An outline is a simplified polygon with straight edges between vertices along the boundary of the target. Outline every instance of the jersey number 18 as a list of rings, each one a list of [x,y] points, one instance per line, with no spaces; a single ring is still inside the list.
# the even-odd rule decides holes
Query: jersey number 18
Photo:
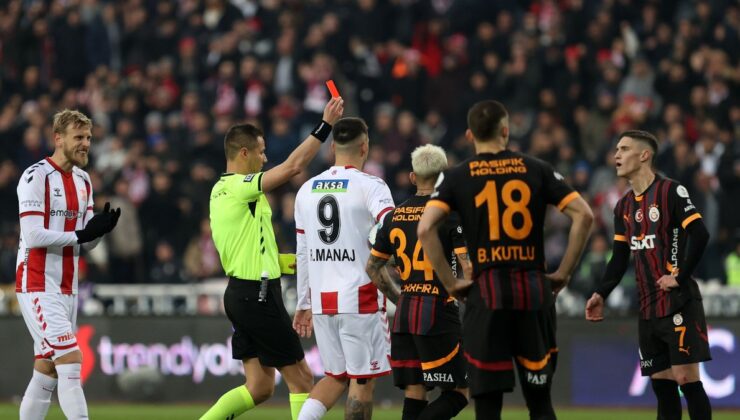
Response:
[[[489,240],[499,240],[501,235],[501,226],[509,238],[520,240],[527,238],[531,231],[533,223],[531,214],[527,206],[531,198],[531,191],[528,185],[520,180],[511,180],[505,183],[501,190],[501,197],[505,207],[502,215],[500,215],[496,181],[488,180],[482,190],[475,197],[476,208],[487,205],[488,212]],[[521,214],[523,221],[522,226],[518,228],[514,226],[514,218],[515,214]],[[518,199],[514,198],[514,191],[518,192]]]

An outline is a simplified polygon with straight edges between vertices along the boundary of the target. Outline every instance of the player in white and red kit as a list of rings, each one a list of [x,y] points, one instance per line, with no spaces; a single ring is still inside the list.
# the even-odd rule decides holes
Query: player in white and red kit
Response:
[[[92,185],[89,175],[80,168],[87,164],[92,124],[90,118],[77,111],[65,110],[55,115],[53,126],[55,150],[53,155],[38,162],[24,171],[17,187],[21,230],[16,268],[16,292],[22,314],[34,342],[35,363],[33,375],[24,395],[20,409],[20,420],[43,419],[48,411],[52,392],[58,386],[58,400],[67,419],[88,419],[87,408],[81,385],[81,370],[82,354],[77,344],[75,335],[77,306],[78,262],[81,244],[87,249],[94,248],[102,236],[115,228],[121,210],[112,211],[107,203],[102,214],[93,215]]]
[[[298,288],[298,303],[293,325],[302,337],[309,335],[313,324],[320,354],[326,375],[313,389],[298,418],[304,420],[321,418],[335,403],[349,383],[349,390],[345,412],[347,417],[369,419],[372,411],[373,378],[391,373],[389,358],[389,333],[385,310],[385,299],[364,271],[370,252],[369,233],[375,224],[394,206],[390,191],[384,181],[361,171],[368,154],[369,144],[367,127],[363,120],[356,118],[343,118],[334,125],[332,148],[336,156],[335,165],[303,184],[296,197],[295,216],[297,236]]]

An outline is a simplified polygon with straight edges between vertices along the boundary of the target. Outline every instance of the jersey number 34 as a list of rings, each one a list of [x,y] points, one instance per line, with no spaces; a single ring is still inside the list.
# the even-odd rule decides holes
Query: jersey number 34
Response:
[[[399,268],[400,278],[404,281],[409,279],[412,270],[423,271],[425,281],[431,281],[434,279],[432,266],[430,262],[424,259],[420,241],[416,240],[411,260],[406,253],[407,247],[407,238],[405,232],[399,228],[393,228],[390,233],[390,241],[396,245],[396,255],[400,261]]]

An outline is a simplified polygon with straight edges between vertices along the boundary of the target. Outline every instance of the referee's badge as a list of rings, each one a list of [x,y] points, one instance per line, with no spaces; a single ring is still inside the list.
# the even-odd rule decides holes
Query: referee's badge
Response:
[[[683,318],[681,314],[680,313],[673,315],[673,321],[674,325],[679,326],[683,323]]]

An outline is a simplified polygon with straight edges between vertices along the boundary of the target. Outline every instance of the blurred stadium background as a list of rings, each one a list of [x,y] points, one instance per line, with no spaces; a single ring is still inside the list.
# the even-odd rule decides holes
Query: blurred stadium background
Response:
[[[407,178],[412,148],[429,142],[445,147],[453,164],[473,153],[463,137],[467,107],[487,97],[502,101],[511,111],[511,146],[549,161],[590,201],[597,215],[597,227],[576,277],[558,301],[561,352],[555,399],[557,407],[596,407],[596,411],[573,411],[560,417],[576,419],[614,411],[612,407],[652,407],[655,400],[637,370],[634,275],[628,274],[609,301],[610,320],[597,326],[582,320],[583,306],[609,257],[613,206],[629,186],[614,175],[612,153],[616,133],[629,128],[654,130],[661,139],[658,168],[687,187],[711,234],[711,242],[697,273],[705,298],[714,361],[704,367],[705,386],[716,408],[740,409],[740,99],[740,5],[734,0],[125,0],[13,0],[0,2],[0,221],[0,342],[0,356],[8,368],[0,385],[0,399],[10,403],[22,394],[31,372],[31,341],[15,306],[14,290],[18,227],[16,187],[19,173],[51,151],[51,115],[62,108],[77,108],[92,116],[95,125],[90,171],[98,204],[110,201],[124,212],[117,229],[81,261],[80,343],[84,343],[86,392],[96,414],[96,403],[118,401],[135,410],[139,402],[207,403],[241,380],[239,364],[230,360],[228,341],[230,328],[222,314],[221,297],[225,283],[208,227],[208,194],[224,165],[222,136],[232,123],[248,120],[265,128],[269,161],[280,163],[311,129],[329,96],[322,82],[334,78],[346,102],[346,115],[358,115],[369,121],[372,149],[365,171],[386,179],[398,203],[413,193]],[[293,203],[297,187],[332,161],[328,147],[305,174],[270,196],[280,251],[294,251]],[[567,219],[554,212],[550,216],[545,249],[551,267],[564,253]],[[378,389],[379,406],[398,404],[403,397],[386,379]],[[294,279],[284,278],[284,294],[290,312],[295,301]],[[314,372],[322,372],[313,342],[304,342]],[[201,408],[184,415],[175,404],[166,418],[192,418]],[[104,418],[145,418],[120,408]],[[15,416],[15,407],[0,405],[0,417]],[[651,418],[649,412],[627,411],[623,416]],[[284,388],[275,397],[288,401]],[[522,404],[516,391],[512,403]]]

